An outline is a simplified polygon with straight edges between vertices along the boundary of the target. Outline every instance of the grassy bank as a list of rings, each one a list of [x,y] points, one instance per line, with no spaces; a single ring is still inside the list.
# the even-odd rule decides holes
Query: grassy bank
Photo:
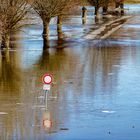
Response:
[[[135,4],[139,4],[140,2],[140,0],[125,0],[125,3]]]

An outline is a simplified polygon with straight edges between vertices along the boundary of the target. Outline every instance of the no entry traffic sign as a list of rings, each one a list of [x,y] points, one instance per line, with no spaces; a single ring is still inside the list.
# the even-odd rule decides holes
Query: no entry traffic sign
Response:
[[[43,74],[42,81],[44,84],[51,84],[52,83],[52,79],[53,79],[52,75],[48,74],[45,74],[44,76]]]

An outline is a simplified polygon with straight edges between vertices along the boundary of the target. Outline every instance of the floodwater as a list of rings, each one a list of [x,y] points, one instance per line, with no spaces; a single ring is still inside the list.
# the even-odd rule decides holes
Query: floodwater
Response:
[[[76,35],[70,38],[67,37],[57,41],[55,34],[51,34],[50,48],[43,50],[43,44],[40,35],[41,31],[39,26],[33,33],[33,28],[29,28],[27,36],[22,40],[15,43],[16,48],[6,52],[1,51],[0,66],[0,140],[94,140],[140,140],[140,56],[140,25],[139,27],[140,18],[136,15],[125,23],[120,29],[105,40],[87,40],[80,38],[83,34],[87,34],[91,29],[91,21],[87,21],[87,25],[82,25],[76,26],[74,23],[75,30],[71,27],[65,27],[71,25],[65,25],[63,30]],[[45,94],[42,89],[43,86],[41,78],[44,73],[51,73],[54,78],[47,100],[45,100]],[[79,20],[77,16],[77,21],[73,20],[77,24]],[[53,25],[51,28],[55,28]]]

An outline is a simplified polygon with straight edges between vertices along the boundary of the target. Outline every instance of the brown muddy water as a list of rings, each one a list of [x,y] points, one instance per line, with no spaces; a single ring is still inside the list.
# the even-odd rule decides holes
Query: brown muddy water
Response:
[[[138,23],[140,23],[140,18],[136,16],[126,22],[120,29],[105,40],[92,40],[88,41],[78,37],[84,34],[76,34],[72,39],[55,40],[53,35],[51,36],[50,49],[42,50],[43,46],[42,41],[39,36],[40,28],[32,29],[28,30],[29,36],[16,44],[16,48],[8,51],[1,51],[0,66],[0,140],[94,140],[139,140],[140,134],[140,68],[140,27]],[[42,89],[43,85],[41,79],[42,75],[46,73],[51,73],[54,77],[50,92],[48,94],[48,100],[45,100],[45,94]],[[72,34],[73,28],[66,27],[63,28]],[[81,33],[82,24],[78,29],[75,27]],[[35,38],[30,35],[35,33]]]

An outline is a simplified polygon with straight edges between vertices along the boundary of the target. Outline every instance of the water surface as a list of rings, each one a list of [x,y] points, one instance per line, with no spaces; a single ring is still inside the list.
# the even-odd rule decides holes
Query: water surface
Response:
[[[140,22],[140,18],[136,16],[128,21],[123,27],[106,40],[94,40],[86,41],[83,39],[67,38],[58,41],[55,39],[50,42],[50,49],[43,50],[43,44],[41,38],[33,39],[32,35],[30,38],[26,38],[16,44],[16,49],[5,52],[1,51],[0,66],[0,140],[94,140],[92,139],[101,140],[139,140],[140,120],[140,85],[140,46],[139,35],[140,29],[138,23]],[[45,96],[42,87],[41,76],[46,73],[50,73],[55,77],[48,98],[47,103],[44,98]],[[38,32],[34,32],[35,36],[39,36]],[[41,33],[40,29],[37,30]],[[65,28],[68,30],[71,28]]]

